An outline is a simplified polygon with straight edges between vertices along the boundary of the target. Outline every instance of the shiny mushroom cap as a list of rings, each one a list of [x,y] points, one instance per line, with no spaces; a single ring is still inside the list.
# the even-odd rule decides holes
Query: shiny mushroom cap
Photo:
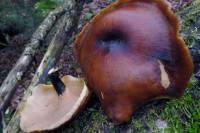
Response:
[[[90,92],[82,79],[75,78],[71,76],[65,76],[61,79],[65,86],[65,90],[62,94],[58,95],[58,94],[53,86],[54,85],[44,85],[40,84],[34,88],[32,94],[28,99],[24,106],[21,110],[21,114],[20,125],[21,129],[26,132],[34,132],[52,130],[57,128],[72,119],[75,115],[81,111],[87,102],[89,98],[90,94]]]
[[[193,68],[193,64],[188,50],[183,40],[179,35],[179,20],[171,10],[169,4],[162,0],[119,0],[101,11],[85,26],[77,38],[75,44],[75,49],[77,57],[85,75],[89,86],[94,89],[100,100],[105,111],[110,119],[117,124],[127,122],[136,109],[147,102],[154,99],[174,97],[178,97],[182,95],[192,74]]]

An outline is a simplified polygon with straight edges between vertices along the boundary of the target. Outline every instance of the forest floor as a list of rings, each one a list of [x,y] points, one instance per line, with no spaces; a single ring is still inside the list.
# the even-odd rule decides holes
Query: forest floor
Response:
[[[95,95],[93,95],[91,102],[81,114],[64,127],[56,131],[57,133],[64,132],[83,132],[87,133],[100,132],[110,133],[117,132],[129,133],[134,132],[179,132],[185,132],[196,133],[200,132],[200,81],[199,83],[200,77],[200,4],[199,0],[168,0],[172,4],[172,8],[181,19],[182,25],[181,30],[181,34],[188,46],[192,55],[195,66],[195,70],[188,87],[183,97],[179,99],[166,100],[162,100],[151,102],[139,109],[137,111],[129,122],[120,126],[116,126],[107,120],[106,116],[103,111],[99,101]],[[39,19],[37,23],[33,24],[31,30],[21,32],[11,37],[8,46],[1,48],[0,46],[0,85],[4,79],[19,57],[24,49],[26,44],[31,36],[31,34],[40,22]],[[36,62],[34,62],[24,76],[21,82],[17,86],[17,90],[9,108],[6,112],[7,122],[16,108],[24,92],[30,83],[36,69],[40,62],[47,47],[52,34],[47,37],[48,38],[43,47],[37,52],[36,58]],[[68,74],[76,76],[81,76],[82,74],[81,70],[73,54],[73,42],[69,45],[66,45],[61,56],[59,61],[56,66],[62,68],[61,75],[65,75]],[[101,9],[113,1],[114,0],[94,0],[85,4],[82,13],[80,22],[78,27],[81,29],[87,21],[88,21]],[[73,40],[75,37],[72,37]]]

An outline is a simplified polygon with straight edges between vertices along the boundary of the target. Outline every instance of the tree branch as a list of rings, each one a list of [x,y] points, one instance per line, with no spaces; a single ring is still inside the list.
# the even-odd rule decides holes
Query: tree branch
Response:
[[[56,34],[52,40],[47,52],[46,53],[40,65],[37,70],[35,75],[30,86],[29,86],[25,95],[23,98],[22,102],[20,104],[22,107],[24,103],[25,103],[27,99],[31,94],[32,90],[36,84],[37,85],[38,83],[42,83],[46,80],[48,73],[48,72],[55,64],[59,57],[64,46],[65,41],[68,40],[71,36],[76,26],[79,16],[80,10],[78,10],[84,1],[85,0],[80,1],[76,0],[66,0],[65,6],[66,10],[64,21]],[[18,108],[8,125],[5,131],[5,133],[16,133],[20,131],[19,122],[20,124],[20,109]]]
[[[50,13],[47,17],[38,28],[33,35],[29,44],[28,43],[24,51],[20,57],[15,65],[9,73],[6,78],[3,82],[0,88],[0,109],[3,111],[5,111],[9,103],[11,98],[15,91],[15,87],[18,82],[22,79],[22,77],[31,63],[35,54],[41,43],[45,38],[50,30],[53,26],[57,20],[65,11],[63,7],[59,7]]]

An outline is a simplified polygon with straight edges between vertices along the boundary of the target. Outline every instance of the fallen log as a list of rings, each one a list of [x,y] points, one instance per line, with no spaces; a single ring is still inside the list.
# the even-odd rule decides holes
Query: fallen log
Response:
[[[40,47],[41,43],[45,38],[50,30],[54,25],[58,18],[64,14],[65,10],[63,7],[60,7],[51,12],[41,24],[38,28],[33,35],[29,44],[28,43],[24,51],[20,57],[15,65],[9,73],[3,82],[0,88],[0,109],[1,111],[5,111],[6,110],[11,98],[13,95],[15,91],[15,87],[17,84],[22,78],[22,77],[31,63],[35,55],[38,48]]]
[[[64,6],[66,10],[65,17],[62,24],[61,25],[56,34],[53,38],[47,51],[40,65],[37,70],[33,79],[24,96],[22,101],[21,101],[20,105],[23,106],[24,102],[26,102],[27,98],[31,95],[32,90],[36,84],[45,82],[46,78],[47,78],[48,72],[55,64],[61,54],[63,48],[66,41],[70,39],[73,32],[77,26],[78,18],[79,18],[80,8],[82,7],[84,0],[66,0],[65,5],[66,6]],[[16,111],[8,125],[5,130],[4,133],[16,133],[20,132],[20,126],[19,128],[20,118],[20,107],[18,107],[17,111]]]

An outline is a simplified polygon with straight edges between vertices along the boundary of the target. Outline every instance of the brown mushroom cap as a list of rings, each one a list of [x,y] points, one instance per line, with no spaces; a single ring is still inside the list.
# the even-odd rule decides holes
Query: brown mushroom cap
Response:
[[[182,95],[191,76],[193,69],[193,64],[188,49],[187,49],[183,40],[179,35],[179,21],[166,2],[162,0],[120,0],[104,9],[91,20],[83,29],[77,38],[75,44],[75,48],[78,59],[85,75],[89,86],[95,90],[109,118],[116,123],[127,122],[138,107],[151,100],[154,99],[170,97],[177,97]]]
[[[62,95],[58,96],[53,86],[51,85],[39,85],[34,88],[32,94],[28,99],[24,106],[21,110],[21,114],[20,125],[21,129],[26,132],[32,132],[41,131],[52,130],[62,125],[72,119],[77,113],[81,111],[88,100],[90,93],[87,87],[82,79],[75,78],[71,76],[65,76],[61,79],[65,85],[65,90]]]

